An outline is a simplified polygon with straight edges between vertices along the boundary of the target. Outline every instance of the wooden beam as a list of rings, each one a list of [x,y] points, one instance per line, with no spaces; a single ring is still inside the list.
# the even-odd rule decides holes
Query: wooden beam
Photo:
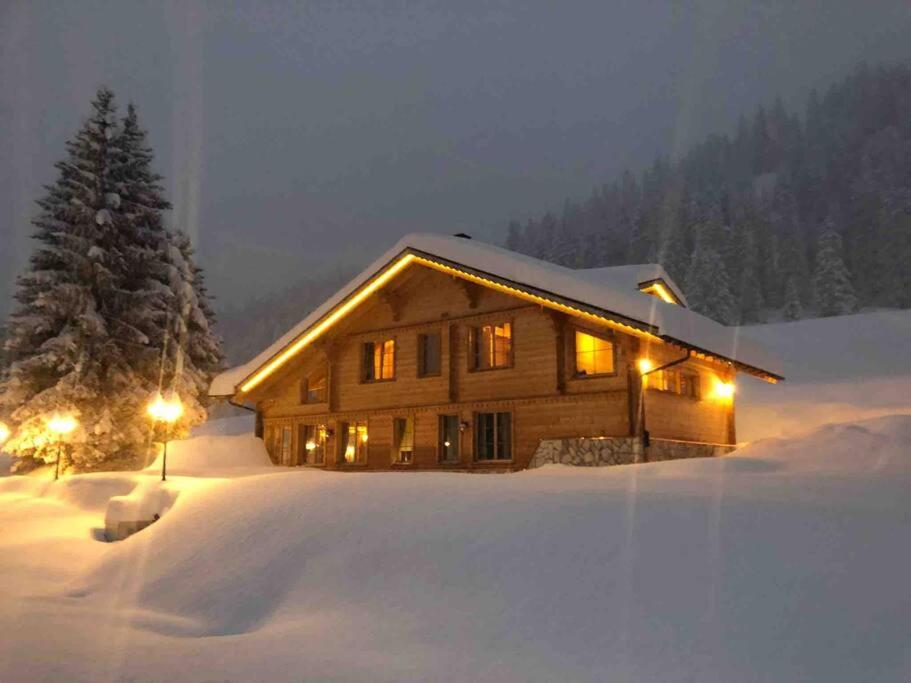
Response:
[[[452,276],[453,281],[455,281],[464,295],[470,309],[476,309],[484,288],[481,285],[455,276]]]

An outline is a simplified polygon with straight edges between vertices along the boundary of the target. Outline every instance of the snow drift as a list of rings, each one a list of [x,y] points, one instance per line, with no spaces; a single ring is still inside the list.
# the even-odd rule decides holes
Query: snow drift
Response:
[[[555,466],[514,475],[285,472],[227,480],[181,497],[160,523],[111,548],[95,567],[72,581],[62,602],[94,613],[115,598],[138,640],[206,654],[208,677],[231,680],[546,680],[905,681],[911,664],[905,635],[911,631],[911,549],[902,541],[911,531],[911,417],[895,417],[819,429],[798,439],[757,442],[729,458],[590,470]],[[177,665],[161,661],[154,647],[134,651],[121,673],[189,680],[195,675]]]

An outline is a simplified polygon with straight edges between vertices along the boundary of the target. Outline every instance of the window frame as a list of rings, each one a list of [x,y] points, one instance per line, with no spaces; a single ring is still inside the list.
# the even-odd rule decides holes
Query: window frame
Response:
[[[393,432],[392,435],[391,464],[398,466],[413,466],[415,463],[415,415],[393,416],[392,425]],[[411,442],[410,459],[404,461],[401,457],[402,450],[401,446],[402,444],[398,432],[398,422],[405,422],[405,430],[402,435],[402,439],[407,433],[408,424],[410,421],[411,429]]]
[[[395,381],[397,377],[398,349],[398,342],[395,336],[381,338],[379,341],[374,340],[364,341],[360,346],[361,351],[360,366],[360,383],[365,384],[371,384]],[[368,367],[372,375],[375,368],[374,361],[377,343],[383,346],[388,342],[392,342],[393,346],[392,359],[392,375],[389,377],[368,377]],[[372,349],[369,365],[366,350],[369,345]]]
[[[324,367],[316,369],[301,379],[300,386],[300,405],[316,405],[328,403],[328,368]],[[310,396],[311,378],[320,374],[324,380],[323,395],[322,400],[311,400]]]
[[[367,419],[355,419],[338,421],[337,438],[337,449],[338,465],[345,467],[363,467],[368,464],[369,456],[369,423]],[[346,457],[348,445],[348,437],[351,427],[354,427],[354,460],[349,461]],[[362,426],[366,437],[359,445],[358,438]],[[363,447],[363,460],[357,459]]]
[[[619,361],[618,346],[615,335],[609,331],[597,332],[585,327],[573,326],[571,329],[571,340],[570,338],[573,379],[594,379],[618,376],[618,365]],[[580,373],[578,367],[578,354],[576,342],[578,332],[609,343],[612,349],[612,359],[613,371],[604,373]]]
[[[485,372],[510,369],[514,367],[515,361],[515,326],[513,317],[506,319],[500,319],[468,326],[468,372]],[[502,365],[492,365],[488,367],[480,367],[480,360],[481,356],[479,347],[482,329],[487,326],[494,328],[509,325],[509,349],[506,363]]]
[[[514,423],[512,411],[504,411],[484,412],[478,411],[473,414],[472,455],[474,463],[512,463],[514,459]],[[478,427],[480,417],[484,415],[493,415],[493,438],[494,458],[483,458],[479,457],[478,448],[478,440],[480,431]],[[509,458],[503,458],[496,457],[500,450],[500,415],[509,415],[509,428],[507,436],[509,447]]]
[[[437,464],[445,466],[459,465],[462,463],[461,424],[461,415],[457,413],[438,414],[437,439]],[[455,420],[455,430],[456,436],[454,444],[455,454],[455,458],[450,460],[443,457],[448,447],[444,443],[445,434],[444,421],[451,418]]]
[[[698,371],[690,368],[686,369],[669,368],[655,373],[655,378],[656,382],[660,380],[662,385],[667,385],[667,378],[672,377],[674,382],[670,388],[665,388],[665,386],[655,386],[650,383],[648,388],[652,390],[685,398],[696,401],[701,400],[701,376]],[[694,391],[686,393],[682,392],[682,379],[684,376],[689,377],[691,381],[690,386],[694,387]]]
[[[442,332],[438,330],[422,332],[417,334],[417,362],[416,375],[419,379],[433,377],[438,377],[442,375]],[[429,372],[425,370],[426,358],[425,340],[431,338],[436,338],[437,353],[437,366],[435,371]]]
[[[298,457],[300,460],[300,466],[315,467],[325,467],[328,448],[328,427],[324,424],[314,424],[300,423],[298,431],[298,437],[299,441],[298,450]],[[311,462],[310,450],[321,453],[321,458],[318,462],[316,461]],[[307,449],[306,444],[313,438],[315,445],[314,449]]]

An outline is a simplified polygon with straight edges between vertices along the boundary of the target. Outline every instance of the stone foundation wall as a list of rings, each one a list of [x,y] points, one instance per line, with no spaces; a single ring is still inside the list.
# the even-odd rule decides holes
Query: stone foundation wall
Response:
[[[650,446],[644,450],[640,437],[594,437],[592,438],[570,438],[541,440],[530,461],[529,468],[534,468],[549,464],[562,464],[580,466],[609,466],[690,458],[715,457],[726,454],[734,450],[735,446],[719,445],[657,439],[651,439]]]
[[[707,444],[659,439],[652,439],[648,449],[647,458],[648,462],[655,462],[678,459],[713,457],[725,455],[735,450],[736,446],[730,445]]]
[[[608,466],[634,463],[642,461],[642,450],[641,439],[634,437],[598,437],[594,438],[570,438],[547,440],[541,440],[528,467],[533,468],[549,464],[562,464],[582,466]]]

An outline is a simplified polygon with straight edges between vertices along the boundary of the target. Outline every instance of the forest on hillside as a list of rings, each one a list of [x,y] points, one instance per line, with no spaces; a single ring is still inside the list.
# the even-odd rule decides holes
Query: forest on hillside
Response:
[[[779,99],[740,119],[734,135],[713,134],[678,159],[660,156],[638,175],[628,171],[598,189],[586,200],[566,199],[560,212],[549,212],[524,224],[509,223],[506,247],[575,269],[658,261],[684,289],[692,307],[728,325],[846,313],[865,307],[911,307],[911,67],[904,65],[862,66],[823,93],[810,92],[804,113],[789,111]]]

